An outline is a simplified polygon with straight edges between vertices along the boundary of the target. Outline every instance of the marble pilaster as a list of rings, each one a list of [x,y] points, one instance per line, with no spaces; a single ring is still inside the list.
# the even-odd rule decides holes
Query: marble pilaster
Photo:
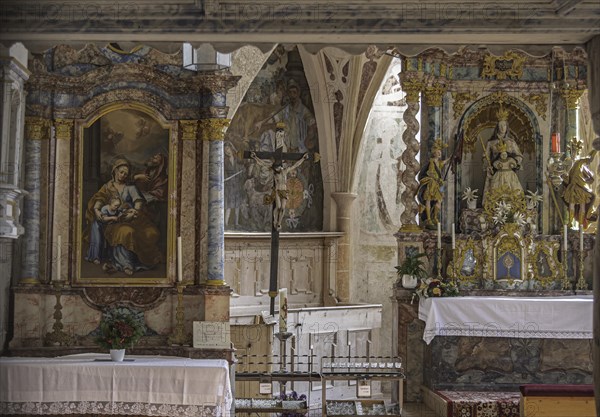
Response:
[[[69,247],[70,231],[70,209],[69,205],[70,197],[70,171],[69,167],[71,163],[70,147],[73,136],[74,121],[67,119],[55,119],[54,124],[56,145],[55,148],[56,156],[55,160],[54,195],[54,216],[52,228],[52,247],[53,251],[52,258],[52,277],[64,280],[68,278],[68,268],[65,267],[68,256],[68,251],[64,249]],[[58,247],[58,237],[61,236],[61,259],[57,259]],[[59,263],[63,266],[60,270],[60,277],[57,276]]]
[[[330,194],[336,203],[337,209],[336,217],[337,223],[337,231],[345,233],[338,243],[338,253],[336,267],[336,293],[339,301],[343,303],[350,303],[350,281],[352,277],[351,271],[352,247],[351,234],[352,236],[352,206],[358,194],[348,193],[337,192]]]
[[[401,75],[402,90],[406,92],[406,98],[407,108],[403,115],[403,119],[406,123],[407,127],[402,136],[406,148],[401,157],[403,163],[405,164],[406,168],[401,177],[401,181],[405,185],[405,189],[401,195],[401,199],[404,206],[404,210],[401,215],[401,226],[400,231],[405,232],[420,232],[420,228],[416,223],[416,217],[418,213],[418,205],[415,199],[415,195],[418,187],[418,183],[415,178],[420,169],[420,165],[416,158],[419,151],[419,143],[416,138],[417,133],[419,132],[420,126],[416,116],[419,111],[419,99],[422,83],[420,79],[410,73]]]
[[[39,272],[40,244],[40,197],[41,163],[42,140],[47,140],[49,136],[49,120],[37,117],[27,117],[25,124],[25,189],[28,193],[24,200],[23,221],[25,232],[22,249],[21,274],[19,284],[28,285],[40,284]]]
[[[224,173],[223,164],[224,160],[223,147],[224,130],[229,125],[230,119],[200,119],[200,133],[203,140],[209,141],[208,168],[208,218],[207,233],[208,247],[207,252],[208,258],[207,285],[216,286],[224,285]]]

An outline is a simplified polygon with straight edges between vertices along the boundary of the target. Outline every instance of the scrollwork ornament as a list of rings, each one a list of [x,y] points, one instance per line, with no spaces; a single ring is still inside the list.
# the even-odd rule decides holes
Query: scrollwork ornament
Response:
[[[523,74],[523,68],[526,57],[513,51],[508,51],[502,56],[486,55],[484,59],[481,77],[484,78],[494,78],[498,80],[505,80],[506,78],[515,79],[521,78]]]
[[[459,119],[463,113],[464,109],[466,103],[473,101],[480,95],[476,92],[452,92],[453,104],[453,115],[454,119]]]
[[[548,98],[546,94],[532,93],[522,96],[526,101],[534,106],[537,113],[541,118],[545,121],[547,117],[547,108]]]
[[[203,119],[199,121],[199,126],[201,138],[202,140],[211,141],[222,141],[224,138],[226,130],[230,123],[230,119],[218,118],[212,118],[210,119]]]

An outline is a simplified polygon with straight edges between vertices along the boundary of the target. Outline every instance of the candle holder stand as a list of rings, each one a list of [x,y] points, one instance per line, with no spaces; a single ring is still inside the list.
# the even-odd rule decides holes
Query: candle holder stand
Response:
[[[442,248],[440,247],[438,247],[436,251],[437,252],[436,257],[437,255],[437,277],[440,281],[442,278],[441,274],[442,266]]]
[[[56,300],[54,310],[53,319],[54,317],[53,331],[45,334],[44,341],[45,346],[68,346],[72,344],[73,340],[71,336],[70,336],[63,330],[64,326],[62,323],[62,306],[61,302],[62,290],[64,285],[62,281],[55,280],[51,283],[54,288]]]
[[[585,281],[584,274],[584,250],[582,249],[580,250],[579,251],[579,277],[576,284],[576,289],[579,290],[587,290],[588,288],[587,282]]]
[[[176,324],[175,329],[173,333],[168,340],[170,344],[175,345],[181,345],[181,346],[190,344],[190,339],[185,333],[184,328],[185,316],[183,298],[183,293],[186,285],[181,282],[177,282],[177,300],[176,313],[175,317],[176,319]]]
[[[287,370],[287,341],[294,336],[292,332],[279,332],[274,334],[280,342],[280,372],[283,373],[289,372]],[[285,389],[286,381],[284,380],[280,382],[280,392],[281,398],[285,398],[286,391]]]
[[[563,271],[562,288],[564,290],[570,290],[572,287],[571,283],[568,277],[568,250],[564,248],[562,250],[562,267]]]

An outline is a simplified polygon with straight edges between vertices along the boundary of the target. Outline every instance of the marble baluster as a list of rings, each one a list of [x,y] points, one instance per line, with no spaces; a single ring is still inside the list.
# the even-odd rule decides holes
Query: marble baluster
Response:
[[[224,285],[224,164],[223,145],[224,131],[230,121],[226,119],[202,119],[200,123],[200,130],[203,140],[209,141],[208,170],[208,214],[207,237],[208,243],[207,256],[207,285],[216,286]]]
[[[415,199],[415,194],[418,187],[418,183],[415,177],[419,171],[420,165],[416,158],[419,151],[419,143],[416,138],[417,133],[419,132],[420,126],[416,116],[419,111],[419,98],[422,84],[419,78],[414,77],[412,73],[406,73],[401,76],[402,87],[406,94],[406,98],[407,108],[402,116],[407,126],[402,138],[406,146],[401,158],[406,167],[401,177],[402,183],[406,186],[401,196],[401,200],[404,206],[404,210],[401,215],[401,221],[402,225],[399,231],[406,232],[420,232],[421,230],[416,223],[416,217],[418,213],[418,205]]]
[[[47,140],[49,136],[49,120],[37,117],[27,117],[25,123],[25,189],[28,193],[24,199],[23,222],[25,232],[22,249],[21,270],[21,277],[18,284],[27,285],[35,285],[40,284],[39,271],[40,247],[40,193],[42,140]]]

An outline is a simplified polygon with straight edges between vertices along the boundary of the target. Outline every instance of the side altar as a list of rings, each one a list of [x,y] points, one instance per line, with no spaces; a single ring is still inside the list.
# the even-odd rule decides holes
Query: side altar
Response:
[[[498,57],[485,48],[463,49],[452,55],[434,48],[413,57],[404,57],[401,80],[408,107],[403,117],[409,128],[402,137],[407,146],[401,158],[406,168],[402,176],[404,209],[401,229],[395,234],[398,244],[398,263],[425,253],[427,275],[416,286],[428,284],[439,286],[434,296],[444,295],[444,287],[457,289],[466,309],[463,322],[479,322],[494,297],[515,298],[518,305],[527,305],[527,297],[542,298],[552,307],[564,297],[591,296],[593,256],[597,226],[598,179],[591,167],[597,167],[598,155],[592,148],[593,136],[581,130],[582,116],[588,113],[586,76],[588,58],[585,51],[576,48],[569,53],[558,47],[545,56],[535,57],[513,49]],[[496,335],[444,333],[425,344],[423,314],[416,288],[404,288],[397,282],[394,295],[394,354],[405,358],[407,379],[406,401],[422,401],[421,388],[479,390],[516,390],[520,383],[556,383],[591,384],[593,364],[591,336],[560,338],[551,332],[542,337],[510,332]],[[522,321],[540,327],[542,321],[530,310],[524,312]],[[583,319],[575,315],[567,322],[575,325]],[[564,335],[575,330],[565,323]]]

